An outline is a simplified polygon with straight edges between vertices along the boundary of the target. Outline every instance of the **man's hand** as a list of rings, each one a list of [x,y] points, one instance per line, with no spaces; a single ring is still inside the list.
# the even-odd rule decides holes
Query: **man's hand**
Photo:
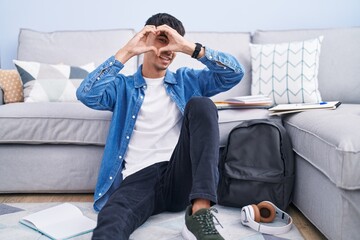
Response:
[[[162,52],[166,51],[181,52],[187,54],[191,56],[193,53],[195,49],[195,43],[188,41],[175,30],[167,25],[161,25],[156,28],[157,32],[166,35],[169,41],[168,45],[159,49],[158,52],[158,56]],[[204,49],[201,49],[201,51],[198,56],[198,58],[202,57],[205,53]]]
[[[115,58],[122,63],[125,64],[131,57],[139,55],[153,50],[159,57],[162,52],[181,52],[187,54],[191,56],[195,49],[195,43],[188,41],[175,30],[167,25],[163,25],[156,27],[153,25],[147,25],[139,32],[122,48],[116,53]],[[158,49],[153,45],[153,41],[148,41],[148,38],[152,38],[155,39],[157,35],[162,35],[162,34],[166,36],[169,41],[167,45]],[[202,57],[206,51],[202,48],[198,56],[198,58]]]
[[[139,32],[122,48],[116,53],[115,58],[122,63],[125,64],[131,57],[136,56],[149,51],[153,51],[157,53],[157,49],[152,45],[148,45],[148,43],[147,39],[150,38],[155,38],[157,34],[156,26],[152,25],[147,25]]]

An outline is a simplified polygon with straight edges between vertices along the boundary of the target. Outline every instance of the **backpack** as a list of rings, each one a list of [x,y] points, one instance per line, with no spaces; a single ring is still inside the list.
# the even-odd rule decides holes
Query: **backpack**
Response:
[[[220,176],[218,190],[218,204],[233,207],[243,207],[252,204],[256,204],[262,201],[269,201],[273,203],[281,209],[285,211],[292,200],[292,191],[294,183],[294,155],[289,137],[280,119],[262,119],[246,120],[242,122],[230,131],[227,143],[223,150],[219,165],[219,170]]]

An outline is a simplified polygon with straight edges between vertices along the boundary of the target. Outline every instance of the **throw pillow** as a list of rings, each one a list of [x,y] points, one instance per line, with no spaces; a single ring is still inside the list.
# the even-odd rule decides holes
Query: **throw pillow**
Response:
[[[271,97],[275,104],[300,103],[312,102],[316,103],[321,101],[321,96],[318,87],[318,77],[319,57],[323,36],[317,37],[319,38],[304,41],[275,44],[250,44],[252,68],[252,80],[251,93],[254,95],[262,94]]]
[[[24,100],[23,93],[23,88],[22,83],[20,79],[20,77],[17,71],[15,70],[0,70],[0,87],[3,91],[4,95],[4,102],[5,104],[10,103],[21,102]]]
[[[77,101],[76,94],[76,90],[79,86],[81,82],[91,71],[95,69],[94,62],[83,66],[72,66],[61,64],[53,65],[55,64],[47,64],[43,63],[14,60],[14,63],[20,75],[24,88],[24,102],[48,102]]]

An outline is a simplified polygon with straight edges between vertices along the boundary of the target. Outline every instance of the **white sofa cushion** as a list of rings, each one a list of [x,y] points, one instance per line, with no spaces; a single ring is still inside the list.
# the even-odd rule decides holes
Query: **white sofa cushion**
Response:
[[[95,31],[66,31],[44,32],[40,32],[27,29],[20,29],[17,60],[32,61],[53,64],[65,64],[75,66],[80,66],[92,62],[97,66],[114,54],[134,36],[134,30],[130,29],[103,30]],[[133,74],[137,69],[137,58],[131,58],[126,64],[122,72],[125,74]]]

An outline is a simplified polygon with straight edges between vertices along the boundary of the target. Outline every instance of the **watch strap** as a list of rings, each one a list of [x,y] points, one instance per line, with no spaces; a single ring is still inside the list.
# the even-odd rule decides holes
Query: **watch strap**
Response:
[[[195,49],[191,57],[193,58],[197,58],[201,50],[202,46],[202,44],[198,43],[194,43],[196,44]]]

